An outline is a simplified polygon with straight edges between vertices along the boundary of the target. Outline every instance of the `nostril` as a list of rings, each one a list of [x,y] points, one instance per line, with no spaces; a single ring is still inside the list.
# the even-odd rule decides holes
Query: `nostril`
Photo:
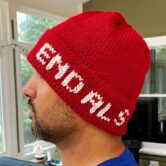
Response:
[[[23,95],[26,97],[31,98],[35,98],[37,94],[36,93],[36,89],[33,85],[32,87],[32,84],[30,84],[26,85],[23,89]]]
[[[31,90],[27,87],[27,83],[23,88],[22,90],[22,94],[26,97],[29,97],[30,96],[30,92]]]
[[[28,94],[24,94],[25,97],[29,97],[29,95]]]

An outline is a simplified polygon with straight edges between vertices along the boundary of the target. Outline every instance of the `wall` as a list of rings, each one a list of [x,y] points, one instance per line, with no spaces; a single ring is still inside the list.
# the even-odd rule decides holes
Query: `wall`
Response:
[[[8,1],[16,5],[16,8],[22,6],[29,8],[35,9],[40,11],[40,10],[53,14],[64,17],[69,17],[73,15],[82,11],[82,4],[80,3],[76,3],[72,2],[72,3],[67,0],[6,0],[4,1]]]
[[[96,9],[105,10],[116,10],[121,12],[126,18],[131,25],[135,28],[145,37],[149,37],[166,35],[166,1],[162,0],[127,0],[129,1],[123,0],[92,0],[84,4],[83,9],[85,11],[93,9],[96,10]]]

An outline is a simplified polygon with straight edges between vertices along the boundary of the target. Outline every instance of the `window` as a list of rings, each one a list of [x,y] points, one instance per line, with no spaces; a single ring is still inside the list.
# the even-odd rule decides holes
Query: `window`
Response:
[[[18,40],[19,42],[30,43],[35,43],[43,32],[47,29],[52,27],[61,22],[59,21],[54,21],[46,18],[42,18],[30,15],[25,13],[17,12],[17,16],[18,34]],[[24,118],[24,143],[27,144],[31,143],[35,141],[35,137],[32,135],[31,130],[31,121],[27,116],[28,109],[27,108],[27,100],[24,96],[23,98],[22,107]],[[33,72],[33,70],[26,60],[26,54],[24,53],[20,53],[20,57],[21,79],[22,86],[25,84],[28,79],[32,76]]]
[[[165,136],[166,130],[166,37],[164,36],[165,37],[161,37],[151,38],[146,40],[150,48],[151,52],[151,64],[150,69],[147,75],[142,92],[140,96],[140,100],[139,101],[147,102],[148,101],[154,101],[154,103],[149,105],[150,110],[154,109],[151,113],[149,112],[148,116],[150,117],[151,121],[152,122],[149,122],[149,128],[153,127],[153,130],[150,130],[149,138],[151,142],[150,135],[151,133],[152,135],[152,131],[155,132],[155,137],[153,137],[153,141],[155,142],[166,143],[166,134]],[[153,125],[155,124],[155,126],[150,126],[150,124]],[[144,113],[147,111],[146,109]]]
[[[31,43],[35,43],[41,35],[45,30],[54,26],[61,22],[57,20],[54,20],[56,21],[47,18],[43,18],[30,15],[25,13],[19,12],[17,12],[17,16],[18,32],[18,41],[21,42]]]
[[[141,141],[143,146],[141,146],[140,152],[147,153],[151,154],[152,152],[149,147],[149,143],[146,142],[150,142],[151,147],[157,147],[155,143],[160,143],[159,152],[161,148],[161,152],[162,150],[162,144],[163,146],[166,142],[166,37],[154,37],[156,38],[148,39],[146,40],[148,45],[149,45],[151,52],[151,64],[150,69],[146,77],[146,78],[142,92],[138,101],[136,105],[135,110],[131,119],[128,126],[127,133],[124,138],[124,139],[128,140],[132,140],[130,145],[134,142],[139,144]]]
[[[166,94],[166,60],[166,45],[164,46],[159,46],[151,48],[151,64],[150,71],[149,71],[145,81],[144,87],[142,91],[143,94]]]
[[[26,81],[32,76],[33,70],[26,60],[26,56],[29,50],[31,50],[33,46],[36,42],[41,34],[47,29],[52,27],[65,20],[66,19],[44,11],[51,11],[49,6],[45,7],[42,2],[37,6],[33,5],[32,0],[26,2],[0,0],[0,155],[5,155],[13,157],[25,159],[29,158],[33,155],[32,151],[36,140],[31,133],[31,121],[27,117],[28,112],[27,107],[27,99],[21,96],[22,92],[22,87]],[[72,6],[74,10],[68,9],[64,4],[65,11],[60,13],[65,16],[69,16],[79,11],[80,9],[80,5]],[[39,141],[45,151],[51,151],[55,154],[55,146],[43,141]],[[57,5],[53,7],[59,10]],[[38,9],[42,9],[39,12]],[[53,3],[49,5],[55,4]]]
[[[150,88],[151,93],[164,94],[166,94],[166,46],[161,46],[152,49],[152,55],[151,53],[152,58],[151,73],[153,79],[151,79],[151,90]],[[162,124],[165,123],[166,123],[166,97],[159,97],[158,100],[158,120],[161,124],[161,129],[159,130],[163,131],[164,130]]]
[[[163,133],[166,132],[166,38],[164,37],[158,37],[160,38],[156,38],[148,39],[147,41],[151,49],[151,66],[147,76],[146,79],[142,92],[141,97],[148,97],[157,98],[158,104],[158,116],[159,128],[159,132]]]
[[[37,12],[35,13],[27,13],[17,11],[17,24],[18,40],[21,47],[19,51],[20,58],[21,86],[23,87],[24,85],[27,81],[33,74],[33,69],[26,59],[26,56],[28,52],[33,46],[44,31],[47,29],[57,25],[58,24],[65,19],[59,18],[54,18],[50,19],[46,16],[42,17],[41,16],[39,17]],[[36,139],[32,134],[31,127],[31,121],[28,117],[27,98],[23,96],[22,99],[22,107],[24,119],[24,143],[25,147],[24,152],[27,154],[32,152],[32,149],[35,143]],[[51,147],[52,145],[43,141],[41,143],[43,147],[46,147],[46,145]]]

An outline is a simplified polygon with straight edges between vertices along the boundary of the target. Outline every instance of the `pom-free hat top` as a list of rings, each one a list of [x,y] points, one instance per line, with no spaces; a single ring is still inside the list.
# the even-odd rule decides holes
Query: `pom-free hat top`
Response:
[[[27,56],[28,60],[36,70],[63,100],[81,117],[88,122],[105,131],[118,135],[125,135],[127,124],[134,110],[136,102],[143,85],[145,77],[150,65],[150,53],[148,48],[142,37],[128,24],[120,13],[108,11],[88,11],[72,17],[55,27],[46,31],[41,37],[37,43]]]

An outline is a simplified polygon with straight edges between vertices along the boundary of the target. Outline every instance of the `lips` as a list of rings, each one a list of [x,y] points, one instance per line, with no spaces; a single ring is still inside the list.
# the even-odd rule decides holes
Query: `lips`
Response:
[[[33,112],[33,108],[29,103],[28,106],[27,106],[29,110]]]
[[[28,116],[31,120],[34,115],[34,111],[32,106],[28,104],[28,110],[29,108]]]
[[[32,99],[29,99],[28,102],[28,108],[29,110],[28,115],[31,120],[35,114],[35,110],[33,104]]]
[[[34,114],[35,113],[30,110],[28,113],[28,116],[31,120],[33,118]]]

